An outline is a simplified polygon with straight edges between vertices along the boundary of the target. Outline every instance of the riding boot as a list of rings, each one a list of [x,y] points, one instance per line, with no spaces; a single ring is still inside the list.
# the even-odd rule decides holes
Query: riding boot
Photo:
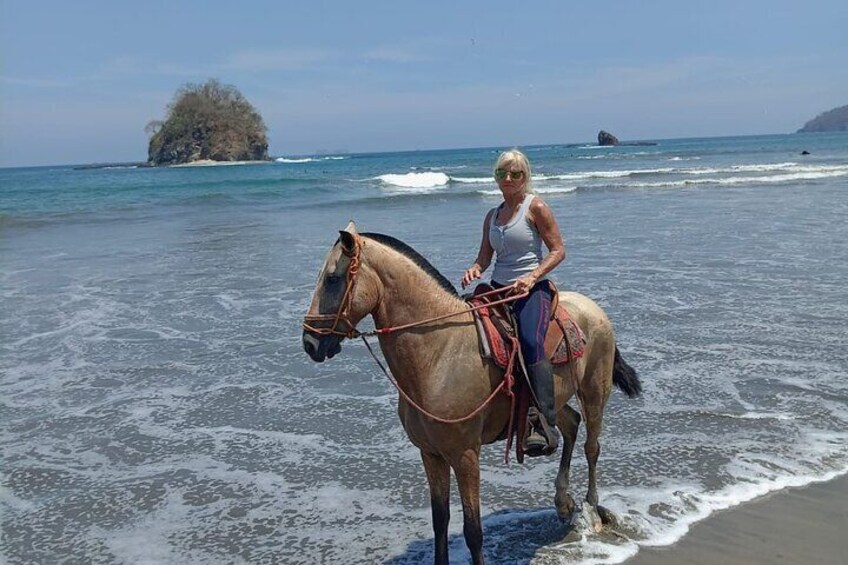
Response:
[[[553,371],[551,363],[546,359],[527,367],[528,377],[536,399],[538,409],[530,408],[528,415],[530,430],[525,442],[525,451],[528,456],[550,455],[558,449],[559,435],[556,425],[556,416]]]

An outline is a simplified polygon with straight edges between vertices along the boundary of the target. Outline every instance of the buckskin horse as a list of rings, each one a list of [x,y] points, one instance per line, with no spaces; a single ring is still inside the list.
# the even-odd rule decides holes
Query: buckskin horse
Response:
[[[388,235],[358,232],[351,221],[326,256],[303,326],[303,347],[313,361],[321,362],[340,353],[342,340],[360,335],[355,325],[370,313],[374,321],[379,344],[400,394],[398,414],[409,439],[420,451],[430,491],[436,563],[448,563],[448,536],[450,472],[453,468],[459,488],[464,518],[463,533],[474,564],[483,563],[481,519],[479,501],[479,457],[481,445],[497,441],[510,421],[511,403],[507,394],[497,394],[503,383],[503,371],[480,355],[479,338],[468,304],[457,295],[454,286],[413,249]],[[642,387],[634,370],[620,356],[610,321],[600,307],[584,295],[564,291],[559,298],[586,338],[583,357],[556,368],[557,425],[563,435],[562,455],[555,483],[555,507],[560,518],[569,519],[577,506],[569,491],[569,468],[581,418],[586,420],[585,454],[588,462],[588,489],[585,501],[606,520],[611,515],[598,505],[597,470],[603,414],[613,383],[631,397],[638,395]],[[566,403],[576,393],[580,412]]]

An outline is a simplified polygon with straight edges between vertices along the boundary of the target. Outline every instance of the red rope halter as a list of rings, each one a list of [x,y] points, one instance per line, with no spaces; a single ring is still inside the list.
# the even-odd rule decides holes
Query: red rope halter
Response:
[[[354,249],[349,251],[342,246],[343,253],[351,260],[346,275],[346,288],[338,310],[335,314],[318,315],[307,315],[304,319],[303,328],[308,331],[320,335],[338,335],[349,338],[357,337],[361,333],[356,330],[355,324],[350,321],[350,311],[356,279],[360,267],[361,251],[363,244],[360,237],[354,236]],[[333,320],[332,326],[323,328],[314,327],[307,323],[308,321],[318,322],[326,320]],[[336,329],[340,321],[346,323],[349,329],[345,332]]]

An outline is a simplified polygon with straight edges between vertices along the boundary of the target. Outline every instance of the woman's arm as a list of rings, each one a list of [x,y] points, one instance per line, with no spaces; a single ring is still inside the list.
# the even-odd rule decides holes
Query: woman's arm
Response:
[[[540,279],[551,271],[564,260],[566,255],[565,246],[556,220],[550,207],[541,199],[536,197],[530,205],[529,213],[529,219],[535,226],[549,252],[543,259],[538,267],[532,272],[519,278],[514,285],[518,293],[523,292],[530,289]]]
[[[464,290],[473,280],[480,278],[482,274],[490,265],[494,252],[489,241],[488,234],[488,228],[492,211],[490,210],[485,219],[483,225],[483,233],[480,247],[475,263],[465,271],[461,281],[461,285]]]

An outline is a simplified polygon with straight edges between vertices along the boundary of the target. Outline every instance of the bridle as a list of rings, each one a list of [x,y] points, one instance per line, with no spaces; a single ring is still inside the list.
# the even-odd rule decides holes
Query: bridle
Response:
[[[353,249],[349,250],[342,244],[342,253],[351,259],[346,274],[346,288],[339,307],[335,314],[324,314],[308,315],[304,317],[303,329],[318,335],[336,335],[352,339],[363,334],[356,329],[355,325],[350,319],[350,309],[352,304],[357,275],[361,264],[361,253],[363,242],[359,236],[353,236],[354,244]],[[308,322],[322,322],[328,320],[334,320],[331,327],[314,327]],[[348,328],[347,332],[337,329],[340,322],[344,322]]]

